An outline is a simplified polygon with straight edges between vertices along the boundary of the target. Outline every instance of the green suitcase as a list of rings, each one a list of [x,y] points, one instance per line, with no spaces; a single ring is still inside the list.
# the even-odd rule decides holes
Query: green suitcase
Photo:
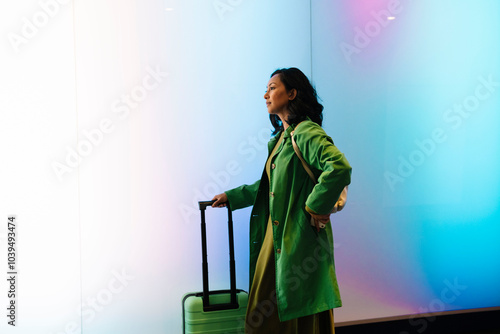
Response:
[[[230,271],[230,290],[209,291],[208,276],[207,246],[206,237],[205,208],[213,204],[213,201],[203,201],[199,203],[201,214],[202,265],[203,277],[203,292],[185,294],[182,301],[183,307],[183,334],[237,334],[244,334],[245,317],[248,299],[248,294],[242,290],[236,289],[233,229],[232,214],[228,205],[228,223],[229,245]]]

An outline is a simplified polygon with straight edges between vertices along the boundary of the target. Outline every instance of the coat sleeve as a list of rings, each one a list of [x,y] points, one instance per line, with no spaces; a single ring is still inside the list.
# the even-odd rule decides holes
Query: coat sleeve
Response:
[[[318,181],[309,195],[306,201],[306,206],[311,210],[319,214],[329,214],[333,209],[343,190],[350,182],[352,169],[344,155],[337,149],[332,140],[319,125],[313,122],[305,122],[296,128],[294,137],[299,148],[305,160],[312,168],[318,172],[317,177]]]
[[[225,191],[228,198],[229,205],[231,210],[235,210],[243,208],[250,206],[254,204],[258,189],[260,184],[260,179],[254,183],[250,185],[243,185],[233,189]]]

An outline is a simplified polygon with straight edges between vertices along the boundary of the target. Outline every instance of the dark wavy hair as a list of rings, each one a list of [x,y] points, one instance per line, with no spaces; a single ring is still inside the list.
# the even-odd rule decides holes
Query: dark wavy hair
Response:
[[[297,93],[295,98],[289,102],[288,109],[290,113],[286,121],[289,124],[297,124],[304,120],[308,117],[319,125],[322,126],[323,114],[322,116],[323,105],[319,103],[316,91],[304,73],[297,68],[290,68],[278,69],[271,74],[271,77],[278,74],[287,91],[292,89],[296,89]],[[279,117],[273,113],[269,117],[274,128],[273,135],[277,134],[279,131],[283,130],[283,125]]]

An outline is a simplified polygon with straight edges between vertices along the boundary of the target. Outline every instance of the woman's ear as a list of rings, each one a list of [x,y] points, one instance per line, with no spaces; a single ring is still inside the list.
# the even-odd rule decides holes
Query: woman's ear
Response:
[[[294,100],[297,94],[297,90],[296,89],[292,89],[288,92],[289,100]]]

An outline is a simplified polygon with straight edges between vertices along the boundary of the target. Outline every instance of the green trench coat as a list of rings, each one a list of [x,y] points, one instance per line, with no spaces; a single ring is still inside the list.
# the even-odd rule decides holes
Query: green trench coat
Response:
[[[320,214],[327,214],[331,212],[344,187],[350,183],[351,167],[342,153],[334,146],[333,141],[320,126],[310,120],[305,120],[296,128],[290,125],[285,132],[282,143],[272,159],[270,183],[264,169],[261,180],[249,185],[245,185],[226,191],[230,208],[235,210],[253,205],[250,223],[250,287],[252,282],[258,257],[264,238],[269,214],[273,223],[273,238],[276,274],[276,300],[280,321],[285,321],[342,306],[335,272],[332,229],[330,223],[318,232],[310,224],[310,215],[306,210],[306,206],[314,212]],[[313,171],[318,181],[315,186],[306,172],[293,148],[290,134],[295,128],[294,137],[305,160]],[[281,133],[269,140],[268,149],[272,151]]]

